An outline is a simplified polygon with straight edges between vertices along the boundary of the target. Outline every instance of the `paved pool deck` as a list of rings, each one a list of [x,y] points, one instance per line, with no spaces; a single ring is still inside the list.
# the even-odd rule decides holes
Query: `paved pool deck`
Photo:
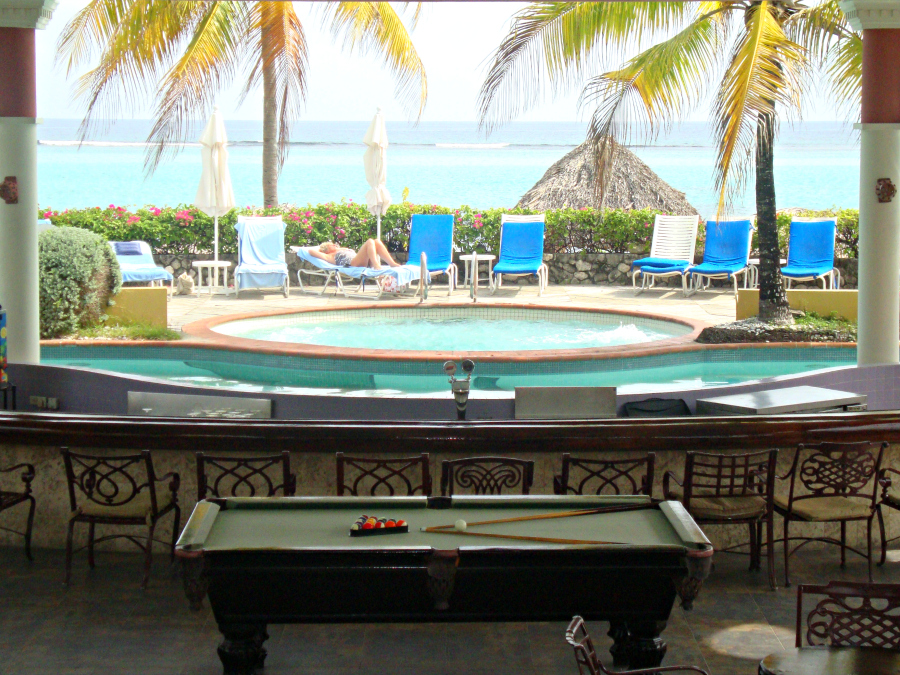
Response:
[[[635,297],[631,287],[595,286],[549,286],[540,297],[536,285],[509,285],[497,290],[492,296],[486,288],[480,288],[477,300],[478,304],[532,304],[557,308],[574,307],[585,307],[643,312],[675,318],[686,318],[711,324],[719,324],[734,321],[736,304],[733,292],[729,289],[703,291],[685,299],[680,289],[661,288],[648,290]],[[168,308],[168,326],[177,331],[190,322],[224,315],[271,311],[281,309],[302,309],[357,305],[362,301],[357,298],[346,298],[340,294],[335,295],[331,288],[322,296],[302,292],[293,286],[287,299],[279,291],[265,290],[243,291],[240,296],[219,294],[207,295],[173,296]],[[460,288],[448,297],[446,286],[437,285],[429,293],[427,304],[470,303],[469,288]],[[383,296],[379,303],[408,303],[414,299],[410,295],[397,297]]]

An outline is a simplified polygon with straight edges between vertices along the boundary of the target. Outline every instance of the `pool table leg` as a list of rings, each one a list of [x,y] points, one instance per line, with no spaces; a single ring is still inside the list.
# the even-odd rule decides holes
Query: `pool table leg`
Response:
[[[667,650],[667,644],[659,637],[667,625],[667,621],[630,621],[628,625],[629,638],[627,643],[628,659],[628,668],[635,669],[652,668],[661,665]]]
[[[610,651],[613,658],[613,665],[618,670],[627,669],[629,656],[628,651],[629,631],[625,622],[614,620],[610,622],[610,628],[608,635],[613,641]]]
[[[262,645],[268,637],[265,624],[242,623],[220,625],[219,628],[224,638],[217,651],[224,668],[223,675],[254,675],[257,669],[263,668],[267,652]]]

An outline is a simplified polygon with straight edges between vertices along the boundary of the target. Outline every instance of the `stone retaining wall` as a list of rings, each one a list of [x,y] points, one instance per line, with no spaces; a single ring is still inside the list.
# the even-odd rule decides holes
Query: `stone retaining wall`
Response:
[[[544,260],[549,268],[549,280],[552,285],[604,285],[631,286],[631,262],[648,254],[623,253],[564,253],[560,254],[544,254]],[[197,272],[190,264],[195,260],[211,260],[211,255],[154,255],[157,262],[177,277],[187,270],[196,279]],[[841,288],[857,289],[857,279],[858,259],[838,259],[835,266],[841,271]],[[305,263],[301,263],[293,253],[289,253],[286,258],[291,275],[292,286],[296,283],[296,274],[301,265],[312,267]],[[680,288],[682,281],[678,278],[658,280],[657,285],[667,285]],[[515,283],[526,285],[538,283],[535,277],[517,278]],[[304,277],[304,284],[321,285],[321,278]],[[793,284],[794,288],[821,288],[821,284]],[[460,275],[460,284],[463,280],[464,264],[457,259]],[[730,282],[714,281],[712,285],[718,287],[731,286]],[[394,255],[399,262],[406,262],[406,254],[400,253]],[[236,263],[236,256],[225,255],[219,258]],[[487,264],[482,263],[482,274],[486,274]]]

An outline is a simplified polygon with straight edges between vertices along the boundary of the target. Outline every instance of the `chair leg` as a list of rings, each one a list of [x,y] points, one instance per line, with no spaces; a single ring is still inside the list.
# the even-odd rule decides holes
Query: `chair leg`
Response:
[[[872,533],[873,519],[870,517],[867,521],[867,555],[868,577],[869,583],[872,583],[873,579],[872,540]]]
[[[69,586],[70,582],[73,551],[73,539],[75,523],[76,521],[73,519],[69,521],[68,528],[66,546],[65,571],[65,578],[64,585]]]
[[[886,535],[881,503],[877,507],[877,511],[882,547],[881,557],[880,559],[879,566],[884,565],[886,561]]]
[[[28,497],[30,503],[24,538],[25,538],[25,553],[28,560],[33,562],[33,557],[31,551],[31,545],[33,526],[36,504],[34,497],[30,496]]]
[[[770,516],[767,520],[767,535],[768,539],[767,544],[767,552],[768,558],[767,560],[770,586],[772,590],[776,590],[777,587],[775,574],[774,551],[774,517]],[[787,545],[787,541],[785,541],[785,545]]]
[[[749,570],[752,571],[757,569],[757,548],[758,544],[757,541],[755,524],[752,523],[748,524],[750,545],[750,561]]]
[[[789,523],[790,521],[788,516],[785,516],[784,521],[784,563],[785,587],[790,587],[789,566]]]
[[[94,549],[95,529],[95,525],[94,521],[89,523],[88,544],[88,561],[90,570],[95,568]]]
[[[149,526],[149,530],[145,550],[144,573],[143,579],[141,585],[142,590],[146,590],[149,580],[152,561],[152,551],[153,537],[156,523],[154,522]]]
[[[846,563],[846,521],[840,521],[840,542],[841,562],[840,564],[841,568],[844,568]]]

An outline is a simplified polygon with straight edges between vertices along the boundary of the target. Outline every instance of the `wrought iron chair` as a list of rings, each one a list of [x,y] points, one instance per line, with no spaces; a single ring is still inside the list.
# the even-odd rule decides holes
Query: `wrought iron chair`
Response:
[[[289,451],[284,451],[277,455],[263,456],[211,456],[201,452],[196,453],[197,470],[198,502],[209,496],[215,497],[262,496],[272,497],[280,490],[284,496],[293,496],[296,492],[296,475],[291,473],[290,456]],[[280,473],[280,478],[268,475],[269,470],[276,474]]]
[[[690,451],[686,453],[684,483],[680,483],[672,472],[667,471],[663,478],[664,499],[680,501],[698,524],[748,524],[750,539],[750,570],[760,570],[763,539],[761,526],[766,525],[768,574],[771,588],[776,589],[774,561],[774,491],[776,472],[777,449],[759,452],[740,454],[710,454]],[[671,487],[672,481],[682,489],[676,490]]]
[[[178,504],[179,474],[172,472],[157,478],[153,466],[150,451],[143,451],[139,454],[122,456],[98,456],[72,453],[65,446],[61,449],[66,471],[71,510],[68,526],[65,583],[70,584],[75,523],[86,523],[89,528],[87,546],[89,567],[94,569],[94,544],[118,538],[126,538],[145,552],[144,573],[141,587],[146,589],[151,568],[153,535],[158,521],[169,512],[174,512],[173,531],[169,556],[174,560],[174,548],[180,529],[180,508]],[[146,538],[127,534],[117,534],[95,538],[96,525],[144,526],[148,529]],[[157,494],[157,484],[167,481],[166,489]],[[144,482],[139,482],[143,470]]]
[[[616,494],[644,494],[652,497],[652,490],[655,466],[655,453],[648,453],[643,457],[631,459],[605,460],[574,458],[568,453],[563,453],[561,473],[553,478],[554,494],[561,495],[572,494],[576,495],[601,494],[606,490]]]
[[[389,496],[400,495],[418,495],[431,496],[432,486],[428,452],[412,457],[386,459],[382,458],[369,458],[345,456],[341,451],[336,454],[337,474],[337,495],[361,496],[365,495],[376,496],[380,494]],[[348,469],[357,475],[353,478],[348,477]]]
[[[470,490],[473,494],[484,495],[500,495],[503,491],[519,488],[522,495],[528,495],[533,482],[534,468],[534,461],[513,458],[486,456],[443,461],[441,467],[441,496],[452,496],[460,488]]]
[[[695,666],[676,665],[672,666],[659,666],[636,670],[621,670],[611,671],[604,667],[597,655],[593,642],[585,627],[582,617],[576,615],[571,621],[566,631],[566,640],[573,648],[580,675],[653,675],[658,673],[678,671],[699,673],[703,675],[709,675],[707,671]]]
[[[882,551],[879,565],[884,565],[886,561],[886,553],[888,541],[892,541],[897,538],[887,539],[882,507],[888,507],[900,511],[900,490],[895,489],[891,475],[894,474],[900,475],[900,471],[889,467],[886,467],[879,472],[878,479],[879,485],[882,489],[881,498],[877,507],[879,526],[882,544]]]
[[[24,536],[25,555],[29,561],[33,560],[31,552],[31,542],[34,516],[36,504],[32,493],[32,482],[35,476],[35,469],[33,465],[28,463],[22,463],[6,468],[0,469],[0,474],[24,470],[20,476],[24,487],[21,491],[4,489],[0,486],[0,513],[21,503],[29,503],[29,511],[24,532],[5,527],[0,527],[1,530]]]
[[[882,443],[877,453],[872,452],[870,442],[851,443],[824,443],[809,447],[799,444],[789,471],[778,480],[790,480],[788,496],[775,496],[775,511],[784,517],[784,543],[785,585],[790,586],[789,557],[812,540],[839,545],[841,549],[841,567],[845,565],[847,549],[868,559],[868,580],[872,581],[872,523],[877,511],[878,485],[877,479],[887,442]],[[791,522],[840,522],[840,541],[827,537],[794,537],[805,541],[790,552],[789,526]],[[846,523],[855,521],[867,521],[867,554],[846,545]],[[796,494],[802,485],[808,494]]]
[[[900,584],[878,584],[831,581],[827,586],[801,584],[797,586],[796,648],[804,647],[804,637],[808,646],[857,647],[868,647],[900,651]],[[825,595],[806,617],[806,631],[802,626],[804,594]]]

